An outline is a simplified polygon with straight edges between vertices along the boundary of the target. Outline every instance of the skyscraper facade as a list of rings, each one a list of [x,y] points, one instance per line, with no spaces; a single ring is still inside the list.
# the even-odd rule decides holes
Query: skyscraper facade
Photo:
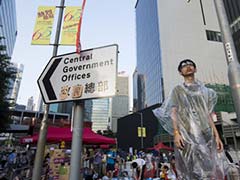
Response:
[[[138,101],[137,94],[138,96],[137,89],[138,91],[137,86],[137,71],[135,68],[135,72],[134,70],[132,79],[133,87],[132,85],[133,89],[133,112],[136,112],[138,108],[137,109],[138,105]]]
[[[162,101],[163,97],[161,92],[163,89],[163,85],[159,80],[162,76],[162,67],[160,41],[158,11],[158,5],[156,0],[138,0],[136,6],[136,34],[137,38],[136,42],[137,50],[137,62],[136,73],[134,79],[137,83],[137,95],[133,95],[138,98],[138,107],[137,109],[152,105]],[[143,93],[145,97],[139,98]]]
[[[233,34],[233,38],[237,54],[239,62],[240,62],[240,1],[238,0],[224,0],[225,9],[227,14],[228,19],[230,26],[231,29]]]
[[[38,96],[35,97],[36,101],[36,104],[34,108],[34,111],[43,112],[43,102],[41,94],[39,92]]]
[[[151,0],[138,0],[136,4],[136,31],[137,59],[136,70],[134,74],[133,81],[137,87],[134,92],[139,94],[133,95],[137,100],[140,105],[138,110],[162,102],[168,95],[173,87],[183,81],[177,70],[178,63],[184,59],[192,59],[197,65],[197,79],[209,84],[228,84],[227,75],[227,65],[223,48],[220,31],[215,8],[213,0],[205,1],[185,1],[173,0],[169,1]]]
[[[0,44],[6,46],[6,48],[5,52],[0,52],[2,54],[6,54],[10,57],[11,57],[15,43],[17,34],[17,30],[16,13],[16,9],[15,0],[0,0],[0,37],[2,37],[5,39],[1,39]]]
[[[111,129],[115,134],[117,131],[117,123],[118,119],[125,116],[129,114],[129,78],[128,76],[123,74],[119,74],[117,78],[117,86],[116,84],[117,89],[116,96],[112,97],[112,107],[111,105],[112,111],[112,116],[110,124],[111,124]]]
[[[30,98],[29,96],[27,103],[26,110],[33,111],[34,107],[34,100],[32,95]]]
[[[111,106],[110,108],[111,103],[111,99],[109,98],[104,98],[100,99],[96,99],[90,100],[85,101],[85,117],[84,121],[91,121],[92,123],[92,128],[95,132],[99,130],[103,131],[104,130],[110,129],[111,115]]]
[[[20,88],[22,77],[23,72],[24,68],[23,64],[17,63],[13,63],[11,66],[16,73],[16,74],[15,78],[10,80],[10,87],[8,97],[9,100],[10,98],[10,103],[16,104],[16,103],[18,96],[18,95]]]
[[[92,123],[92,129],[95,131],[101,130],[102,131],[107,130],[111,130],[114,132],[118,131],[117,130],[117,120],[122,117],[127,115],[129,112],[129,78],[127,75],[121,74],[122,75],[118,75],[116,85],[116,95],[112,97],[99,99],[87,100],[85,102],[84,109],[84,113],[85,121],[91,121]]]

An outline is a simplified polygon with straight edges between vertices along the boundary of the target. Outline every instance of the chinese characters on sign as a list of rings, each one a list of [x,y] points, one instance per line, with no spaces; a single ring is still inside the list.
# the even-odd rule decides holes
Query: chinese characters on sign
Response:
[[[99,92],[103,92],[108,90],[108,81],[101,81],[97,83],[96,82],[96,86],[94,82],[88,83],[87,83],[83,86],[79,84],[72,86],[73,87],[65,86],[61,87],[60,96],[59,96],[61,100],[65,100],[66,99],[70,96],[73,98],[78,98],[82,97],[82,94],[85,93],[85,94],[90,93],[94,93],[95,91]],[[71,88],[72,90],[72,94],[70,94]],[[85,89],[84,91],[83,93],[83,89]]]

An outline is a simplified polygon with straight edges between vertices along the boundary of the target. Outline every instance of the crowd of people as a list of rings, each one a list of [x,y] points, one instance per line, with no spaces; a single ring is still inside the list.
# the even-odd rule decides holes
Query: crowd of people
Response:
[[[108,180],[112,179],[115,180],[122,179],[126,180],[133,179],[141,179],[140,177],[147,179],[156,178],[167,179],[174,179],[176,177],[175,173],[174,156],[170,153],[160,153],[157,151],[145,152],[141,150],[137,151],[131,153],[117,149],[104,149],[84,148],[82,155],[82,168],[80,171],[82,174],[83,179],[88,180],[99,180],[97,179]],[[31,179],[32,175],[33,168],[36,149],[29,148],[18,146],[13,147],[15,148],[0,148],[0,179],[12,179],[16,180],[27,179]],[[49,163],[50,155],[51,154],[47,153],[44,159],[42,172],[43,176],[43,179],[50,179],[49,173],[51,173],[49,170]],[[64,163],[70,163],[70,158],[68,158],[67,162],[61,162],[61,167],[64,167]]]
[[[156,151],[146,152],[142,151],[137,151],[133,153],[129,153],[119,150],[109,149],[111,150],[105,150],[97,149],[90,151],[85,151],[83,155],[83,177],[87,180],[91,180],[100,179],[105,180],[114,179],[112,180],[125,179],[123,180],[132,179],[136,180],[145,179],[152,179],[157,178],[163,180],[175,180],[177,176],[176,172],[175,163],[175,156],[171,153],[164,153]]]
[[[156,179],[157,180],[178,180],[178,173],[176,169],[176,162],[174,153],[170,151],[156,151],[158,150],[145,151],[141,150],[132,152],[128,152],[117,149],[84,148],[82,155],[82,168],[80,171],[82,179],[87,180],[150,180]],[[0,154],[0,179],[12,179],[16,180],[27,179],[31,179],[35,155],[35,150],[22,147],[18,147],[13,149],[1,149]],[[51,171],[49,171],[49,161],[51,157],[51,153],[47,153],[44,160],[42,174],[43,179],[47,180],[51,179]],[[59,174],[65,174],[65,165],[70,163],[70,156],[64,160],[66,161],[61,161],[59,170]]]
[[[16,180],[20,179],[24,179],[31,178],[32,169],[35,156],[35,150],[19,146],[14,147],[10,148],[1,147],[0,152],[0,179],[16,179]]]

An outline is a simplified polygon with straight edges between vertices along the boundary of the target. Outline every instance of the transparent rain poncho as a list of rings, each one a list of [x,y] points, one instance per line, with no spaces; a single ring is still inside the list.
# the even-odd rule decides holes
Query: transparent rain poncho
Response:
[[[152,111],[158,119],[163,128],[170,134],[173,135],[173,129],[171,117],[171,112],[174,107],[177,109],[177,122],[178,128],[184,140],[185,145],[183,150],[175,148],[176,166],[179,179],[190,180],[200,180],[204,179],[209,180],[215,179],[220,180],[224,179],[224,173],[228,167],[224,153],[218,153],[215,139],[212,128],[209,123],[209,114],[211,114],[217,101],[217,97],[215,91],[206,87],[199,80],[198,82],[188,85],[184,84],[176,86],[172,91],[161,107]]]

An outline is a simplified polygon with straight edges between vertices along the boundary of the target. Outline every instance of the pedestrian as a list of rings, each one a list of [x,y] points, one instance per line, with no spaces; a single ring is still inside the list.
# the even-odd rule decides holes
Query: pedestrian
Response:
[[[111,180],[112,178],[112,171],[107,171],[106,173],[102,178],[102,180]]]
[[[134,180],[143,180],[144,178],[144,171],[146,162],[142,158],[138,158],[134,160],[133,160],[131,164],[132,169],[133,171],[132,175],[133,175]]]
[[[7,162],[7,155],[4,151],[2,154],[1,161],[1,168],[4,169]]]
[[[114,168],[116,156],[116,153],[114,149],[110,149],[107,153],[107,158],[106,163],[107,163],[106,167],[106,171],[108,172],[111,171],[111,172],[116,168]]]
[[[143,174],[144,174],[144,178],[146,179],[150,178],[149,179],[155,178],[156,172],[156,163],[153,161],[152,154],[147,154],[145,160],[145,166]]]
[[[13,151],[9,154],[8,158],[8,162],[10,166],[14,166],[12,165],[16,164],[16,159],[17,155],[16,150],[11,150]]]
[[[164,164],[160,173],[160,180],[170,180],[168,178],[168,174],[169,168],[165,163],[165,166]]]
[[[177,174],[176,167],[175,162],[176,164],[175,160],[175,156],[172,156],[170,160],[170,167],[168,173],[168,178],[172,180],[176,180],[177,178]]]
[[[120,171],[119,167],[119,163],[117,161],[114,166],[113,174],[112,179],[113,180],[118,180],[119,172]]]
[[[102,161],[103,157],[102,153],[100,149],[99,149],[95,150],[95,151],[93,163],[94,171],[100,176],[102,176]]]
[[[217,179],[219,180],[224,178],[223,168],[220,169],[222,162],[218,156],[224,156],[223,152],[223,145],[212,118],[213,109],[217,101],[217,97],[215,91],[206,87],[203,83],[195,79],[195,74],[197,70],[196,65],[191,59],[185,59],[179,63],[178,68],[179,73],[183,76],[184,80],[182,84],[175,86],[167,99],[166,99],[161,107],[154,110],[153,111],[156,117],[157,117],[164,129],[174,136],[175,152],[177,174],[179,179],[184,179],[188,180],[197,179]],[[219,178],[219,173],[220,171],[223,177]]]

